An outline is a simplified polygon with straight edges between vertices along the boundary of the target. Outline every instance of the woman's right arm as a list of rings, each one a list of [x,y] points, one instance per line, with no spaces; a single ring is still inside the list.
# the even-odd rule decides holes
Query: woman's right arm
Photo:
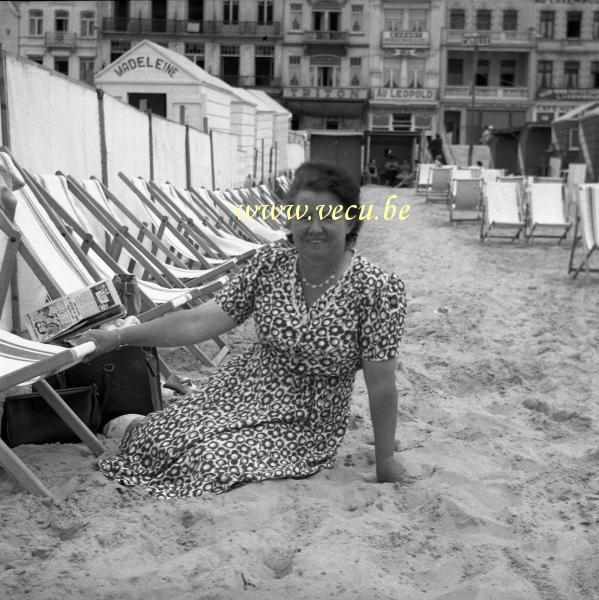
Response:
[[[77,344],[86,341],[93,341],[96,345],[96,350],[92,356],[97,356],[114,349],[120,345],[167,347],[183,346],[197,343],[207,340],[231,330],[236,326],[236,322],[215,302],[212,300],[188,310],[180,310],[164,317],[134,326],[108,330],[97,329],[88,331],[75,340]]]

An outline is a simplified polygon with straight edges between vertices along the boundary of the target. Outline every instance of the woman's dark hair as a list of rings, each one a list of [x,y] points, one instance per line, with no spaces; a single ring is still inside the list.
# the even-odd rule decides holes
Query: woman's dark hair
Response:
[[[288,202],[294,203],[297,195],[300,191],[329,192],[335,195],[346,209],[353,206],[357,207],[351,211],[358,214],[361,203],[359,186],[345,169],[332,164],[314,161],[309,161],[301,164],[296,170],[286,198]],[[358,232],[362,224],[362,220],[356,217],[352,230],[347,234],[346,243],[349,247],[353,247],[357,240]]]

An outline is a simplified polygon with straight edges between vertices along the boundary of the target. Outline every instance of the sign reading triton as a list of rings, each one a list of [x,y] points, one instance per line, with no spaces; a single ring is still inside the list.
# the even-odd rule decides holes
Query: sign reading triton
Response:
[[[173,78],[179,70],[179,68],[164,59],[150,56],[140,56],[135,58],[130,58],[120,63],[114,67],[114,71],[119,77],[128,72],[138,69],[149,69],[161,71]]]
[[[368,90],[363,88],[306,87],[283,88],[283,96],[289,98],[319,99],[338,100],[366,100],[368,97]]]

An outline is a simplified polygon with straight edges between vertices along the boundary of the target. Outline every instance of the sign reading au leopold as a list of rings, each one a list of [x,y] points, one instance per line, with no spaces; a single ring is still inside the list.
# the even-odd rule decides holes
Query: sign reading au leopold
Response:
[[[165,59],[146,55],[144,56],[132,57],[117,64],[113,70],[119,77],[128,72],[139,69],[157,70],[165,73],[167,73],[172,79],[179,70],[178,67],[172,64]]]
[[[376,101],[399,101],[397,100],[408,101],[418,100],[423,101],[435,101],[437,90],[432,88],[370,88],[370,99]]]

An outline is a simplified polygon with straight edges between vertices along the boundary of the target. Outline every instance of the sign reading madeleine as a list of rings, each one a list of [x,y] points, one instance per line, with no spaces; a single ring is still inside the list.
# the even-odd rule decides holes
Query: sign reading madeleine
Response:
[[[422,102],[434,102],[437,98],[437,90],[433,88],[370,88],[370,100],[376,102],[383,102],[388,103],[421,101]]]
[[[126,73],[137,70],[141,70],[158,71],[166,73],[169,77],[173,78],[179,70],[179,68],[163,58],[145,55],[144,56],[132,57],[122,61],[114,67],[113,71],[117,76],[121,77]]]

